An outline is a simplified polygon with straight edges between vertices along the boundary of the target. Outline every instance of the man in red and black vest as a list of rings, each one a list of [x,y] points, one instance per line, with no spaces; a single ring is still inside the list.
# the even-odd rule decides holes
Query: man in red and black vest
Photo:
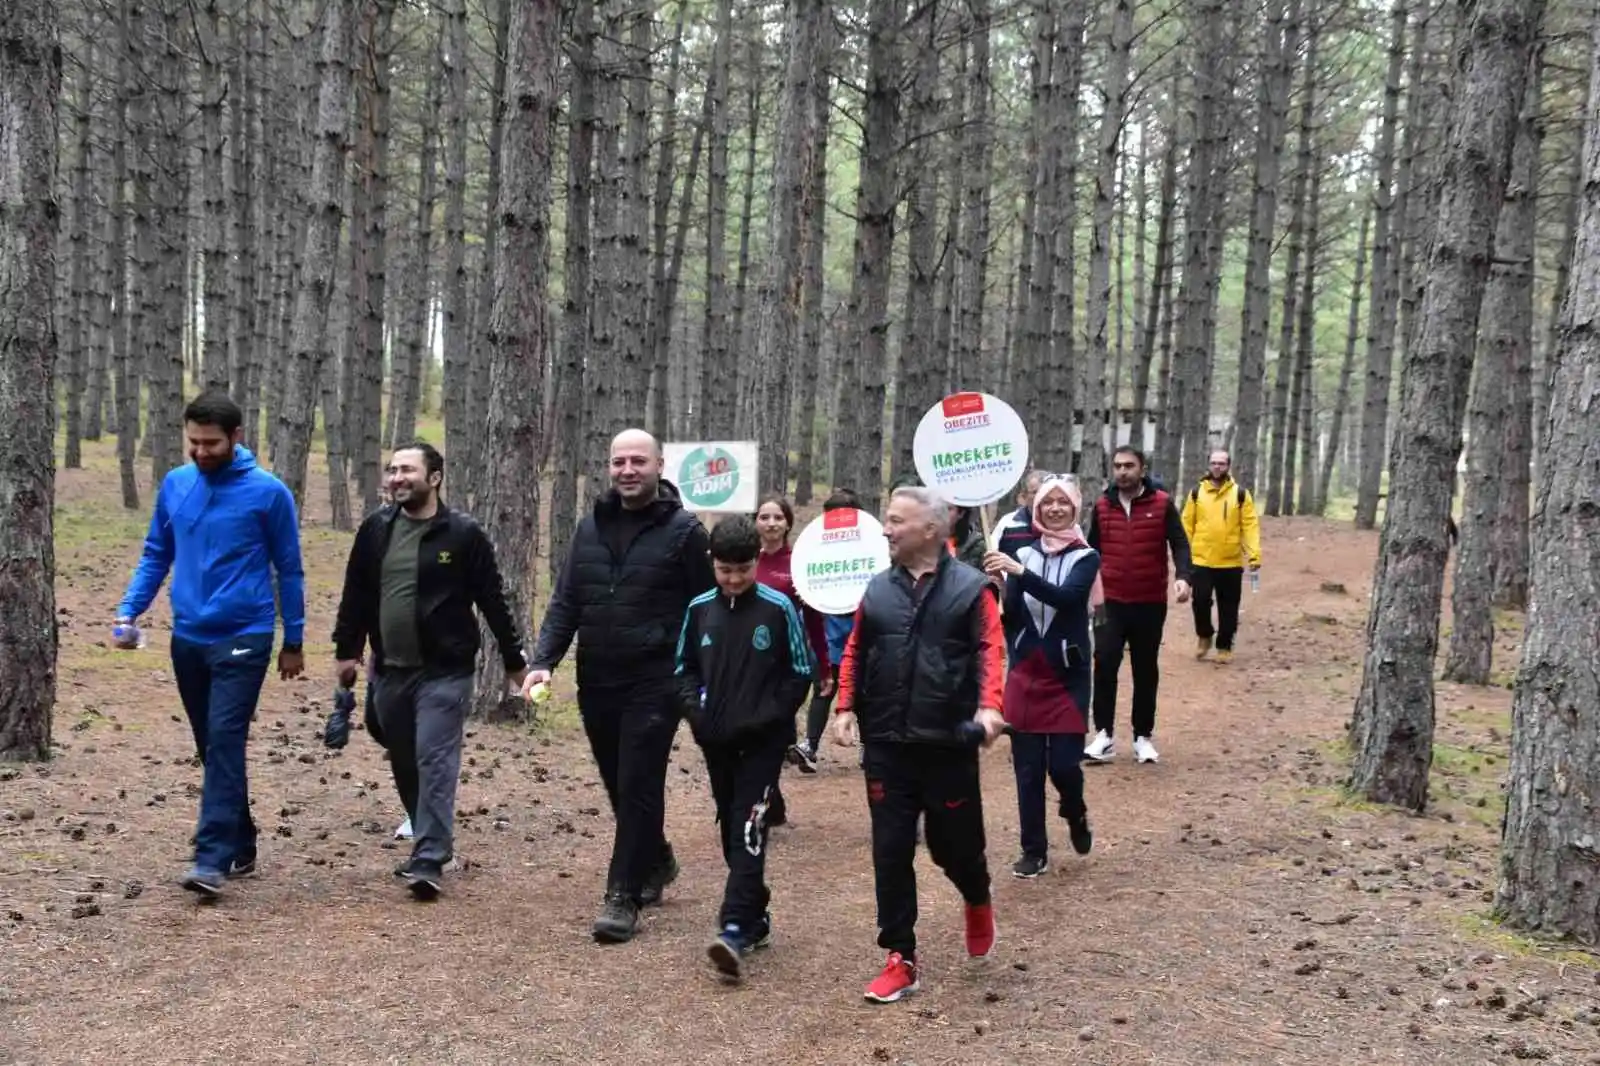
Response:
[[[1105,605],[1096,627],[1093,706],[1096,734],[1084,750],[1087,760],[1109,763],[1116,755],[1113,738],[1118,676],[1125,647],[1132,661],[1132,721],[1136,761],[1155,762],[1160,758],[1153,742],[1159,673],[1158,658],[1167,611],[1168,551],[1176,574],[1176,602],[1186,603],[1190,595],[1191,553],[1180,513],[1167,490],[1155,487],[1146,476],[1145,456],[1130,445],[1116,449],[1112,460],[1113,482],[1089,511],[1088,544],[1100,552]]]

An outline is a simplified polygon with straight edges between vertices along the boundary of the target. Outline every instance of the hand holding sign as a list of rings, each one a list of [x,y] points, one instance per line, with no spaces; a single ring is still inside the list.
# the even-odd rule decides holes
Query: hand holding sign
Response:
[[[927,412],[918,425],[913,442],[914,464],[923,483],[953,505],[979,508],[1009,494],[1026,473],[1029,456],[1028,433],[1019,415],[1006,402],[985,393],[965,392],[946,397]]]

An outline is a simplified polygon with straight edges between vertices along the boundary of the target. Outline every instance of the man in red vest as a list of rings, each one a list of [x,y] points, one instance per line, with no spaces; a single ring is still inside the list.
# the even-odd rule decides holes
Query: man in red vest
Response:
[[[1168,551],[1176,574],[1176,601],[1184,604],[1190,597],[1191,555],[1180,512],[1167,491],[1156,487],[1146,476],[1146,459],[1138,449],[1126,445],[1115,450],[1112,463],[1113,482],[1089,510],[1088,544],[1100,552],[1105,604],[1096,628],[1093,709],[1096,734],[1084,750],[1087,760],[1109,763],[1116,755],[1113,736],[1118,677],[1125,647],[1131,657],[1133,682],[1132,717],[1136,762],[1154,763],[1160,759],[1153,742],[1159,673],[1158,658],[1167,611]]]

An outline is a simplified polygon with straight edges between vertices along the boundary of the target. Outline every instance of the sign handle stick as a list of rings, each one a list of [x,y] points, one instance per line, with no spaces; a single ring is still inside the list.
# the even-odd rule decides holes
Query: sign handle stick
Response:
[[[991,539],[992,535],[990,518],[987,505],[977,508],[980,519],[985,541],[987,544]]]

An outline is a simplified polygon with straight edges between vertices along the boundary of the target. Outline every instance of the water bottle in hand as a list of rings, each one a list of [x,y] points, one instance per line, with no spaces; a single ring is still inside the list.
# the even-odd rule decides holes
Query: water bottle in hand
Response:
[[[336,750],[344,748],[348,742],[351,726],[351,718],[356,708],[356,702],[353,690],[341,684],[334,692],[334,710],[330,713],[325,726],[323,738],[325,747]]]
[[[113,641],[118,648],[126,650],[142,649],[145,645],[145,639],[142,630],[132,622],[123,620],[116,623],[112,629]]]
[[[1251,570],[1249,574],[1250,587],[1252,594],[1259,593],[1260,589],[1260,575],[1259,570]]]

